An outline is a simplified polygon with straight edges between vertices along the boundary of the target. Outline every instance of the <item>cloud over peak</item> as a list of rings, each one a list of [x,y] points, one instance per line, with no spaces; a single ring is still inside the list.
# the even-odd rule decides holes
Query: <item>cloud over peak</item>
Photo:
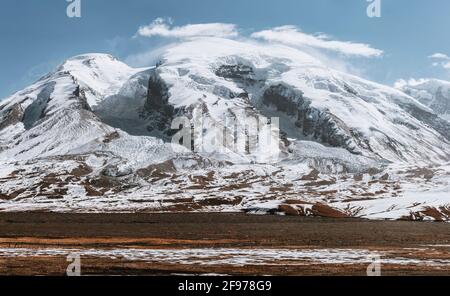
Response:
[[[351,56],[372,57],[377,57],[383,54],[383,50],[376,49],[367,44],[350,42],[348,41],[340,41],[332,40],[327,36],[323,34],[319,35],[312,35],[301,32],[296,26],[282,26],[253,33],[250,37],[257,39],[261,39],[270,42],[276,42],[292,46],[305,46],[332,51],[345,55]]]
[[[450,58],[448,55],[441,53],[435,53],[431,55],[428,58],[435,60],[432,65],[436,67],[441,67],[447,70],[450,70]]]
[[[144,37],[153,37],[157,36],[169,38],[179,38],[202,37],[234,37],[238,36],[237,26],[233,24],[216,23],[198,24],[190,24],[183,26],[173,26],[171,19],[158,18],[150,24],[146,26],[141,26],[138,30],[137,35]]]
[[[372,57],[378,57],[383,55],[383,51],[378,49],[372,48],[369,44],[333,40],[328,36],[324,34],[314,35],[301,32],[296,26],[282,26],[270,29],[252,33],[250,38],[262,40],[272,43],[279,43],[295,47],[308,47],[335,52],[347,56]],[[236,24],[218,23],[190,24],[182,26],[173,26],[173,21],[169,18],[157,18],[150,24],[139,28],[136,36],[147,37],[158,37],[182,39],[196,37],[209,37],[232,38],[240,36]]]
[[[448,55],[441,53],[435,53],[431,55],[428,57],[432,59],[450,60],[450,57]]]

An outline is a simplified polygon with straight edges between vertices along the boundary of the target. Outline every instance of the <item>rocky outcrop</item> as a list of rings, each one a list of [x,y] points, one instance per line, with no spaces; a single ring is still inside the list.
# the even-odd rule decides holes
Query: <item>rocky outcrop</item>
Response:
[[[23,122],[26,129],[30,129],[34,126],[36,122],[45,117],[45,113],[48,104],[51,98],[51,94],[53,93],[54,89],[55,83],[50,83],[45,86],[41,92],[37,96],[37,97],[25,110],[23,118]]]
[[[78,99],[79,103],[79,108],[83,110],[89,111],[93,111],[87,101],[85,90],[79,86],[78,86],[75,91],[74,90],[73,96]]]
[[[238,64],[236,65],[222,65],[214,72],[217,76],[234,81],[236,83],[245,90],[241,96],[249,97],[249,90],[256,87],[256,89],[266,87],[261,99],[262,103],[269,107],[275,107],[277,111],[282,112],[293,118],[295,124],[302,132],[304,136],[329,146],[336,147],[343,147],[353,153],[360,153],[352,139],[350,129],[338,118],[330,113],[321,111],[310,106],[311,102],[305,98],[301,91],[296,91],[289,87],[283,84],[274,85],[267,87],[266,82],[262,79],[257,79],[253,68],[246,65]]]
[[[450,114],[450,92],[446,92],[441,88],[436,92],[434,101],[433,101],[429,107],[433,110],[438,114]]]
[[[155,70],[151,72],[148,85],[147,97],[141,115],[142,118],[148,121],[147,130],[151,133],[157,132],[161,137],[171,134],[170,125],[177,111],[169,102],[170,95],[168,87],[164,81],[159,75],[156,68]]]
[[[434,111],[438,115],[450,115],[450,83],[446,81],[437,80],[433,79],[424,79],[424,80],[413,83],[401,85],[399,88],[407,94],[413,97]]]
[[[253,68],[249,66],[241,64],[235,65],[223,65],[216,69],[215,74],[220,77],[232,80],[236,82],[243,83],[247,85],[251,85],[257,82]]]
[[[448,141],[450,141],[450,122],[441,118],[437,115],[433,113],[429,112],[424,109],[420,108],[415,105],[410,104],[403,107],[410,115],[422,122],[426,124],[438,132]]]
[[[295,91],[284,85],[279,84],[270,87],[263,93],[262,102],[267,106],[273,106],[279,111],[284,113],[291,117],[295,120],[295,124],[302,132],[304,136],[310,138],[323,144],[335,147],[341,147],[346,149],[355,154],[359,154],[359,150],[356,147],[355,142],[352,138],[350,129],[339,118],[328,112],[325,112],[312,107],[310,101],[303,96],[303,93]]]
[[[18,123],[22,120],[24,112],[23,107],[22,109],[21,104],[17,103],[12,106],[12,107],[8,109],[2,114],[0,114],[0,131],[11,125]]]
[[[151,112],[157,111],[164,115],[169,116],[173,113],[173,107],[169,105],[168,101],[170,96],[168,87],[161,77],[158,74],[156,70],[151,73],[149,81],[148,88],[147,100],[145,104],[145,109]]]
[[[265,105],[270,106],[275,106],[277,110],[285,113],[290,116],[296,117],[300,109],[307,109],[311,103],[304,99],[303,93],[299,92],[295,92],[287,87],[281,84],[269,87],[264,93],[262,100]]]

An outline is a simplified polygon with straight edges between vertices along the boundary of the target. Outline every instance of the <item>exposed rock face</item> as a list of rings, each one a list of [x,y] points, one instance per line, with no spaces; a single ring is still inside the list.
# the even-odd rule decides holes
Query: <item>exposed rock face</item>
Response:
[[[420,102],[435,112],[433,113],[420,108],[412,104],[408,104],[403,106],[404,109],[415,118],[424,123],[441,134],[446,139],[450,142],[450,82],[433,79],[424,79],[420,80],[412,80],[408,82],[404,81],[398,83],[397,87]]]
[[[311,102],[303,97],[303,93],[296,92],[286,86],[279,84],[268,88],[264,93],[262,99],[263,103],[269,106],[271,105],[276,107],[278,111],[284,112],[295,120],[295,124],[303,133],[307,137],[324,144],[334,147],[343,147],[351,152],[356,153],[355,145],[351,146],[348,144],[353,142],[351,136],[349,136],[350,130],[339,118],[327,112],[323,112],[310,106]]]
[[[383,158],[376,150],[373,142],[367,135],[356,128],[348,126],[346,122],[327,109],[312,108],[311,99],[305,97],[303,92],[284,83],[272,84],[265,78],[266,74],[259,73],[251,66],[238,63],[223,65],[214,70],[216,75],[235,83],[245,91],[237,95],[232,93],[231,98],[240,97],[248,99],[249,104],[255,105],[258,100],[268,107],[273,107],[279,112],[286,114],[292,121],[306,139],[312,140],[328,146],[344,148],[354,154],[361,154],[366,151],[378,157]],[[429,112],[425,109],[413,104],[404,103],[402,99],[394,99],[399,107],[407,111],[410,115],[439,132],[446,140],[450,140],[450,124],[435,114]],[[314,83],[314,88],[328,90],[338,99],[338,95],[353,97],[357,100],[362,100],[371,104],[374,100],[366,95],[360,95],[356,89],[346,83],[340,86],[331,81],[320,81]],[[375,127],[370,127],[371,132],[383,135],[376,146],[382,146],[401,159],[405,159],[403,144],[394,137]],[[417,125],[407,120],[402,120],[394,118],[391,123],[404,126],[412,131],[419,131]],[[381,114],[386,115],[385,111],[378,109]],[[442,100],[434,100],[435,103]]]
[[[75,97],[78,101],[78,107],[82,110],[92,112],[92,109],[88,103],[85,91],[79,86],[78,85],[73,93],[73,97]]]
[[[45,117],[45,113],[48,104],[51,98],[50,97],[54,90],[55,83],[49,83],[38,95],[36,99],[26,109],[24,113],[23,120],[24,125],[26,129],[30,129],[41,119]]]
[[[52,99],[52,94],[54,93],[56,82],[50,82],[43,86],[42,90],[41,90],[34,101],[24,110],[22,119],[21,120],[23,123],[26,130],[30,130],[32,128],[47,117],[50,112],[54,111],[53,106],[49,106]],[[71,95],[67,97],[67,101],[70,102],[74,111],[76,110],[82,113],[90,112],[92,111],[87,101],[84,90],[80,86],[76,84],[76,79],[69,74],[68,77],[73,80],[74,85],[77,85]]]
[[[295,117],[299,117],[299,110],[304,110],[308,108],[311,102],[304,100],[303,93],[297,92],[297,93],[285,86],[281,84],[269,87],[264,93],[263,96],[263,103],[268,106],[272,105],[276,107],[278,111],[283,112],[290,116]]]
[[[217,76],[229,80],[238,85],[242,88],[243,92],[234,92],[227,89],[228,97],[231,99],[237,98],[244,99],[250,106],[249,94],[246,88],[260,87],[264,87],[264,81],[260,81],[256,80],[254,71],[252,67],[246,65],[240,64],[234,65],[222,65],[216,69],[215,74]]]
[[[215,72],[216,75],[223,78],[230,79],[234,81],[246,84],[251,85],[257,82],[255,78],[255,74],[253,68],[249,66],[241,64],[235,65],[223,65],[218,68]]]
[[[450,120],[450,82],[441,80],[433,79],[427,79],[413,80],[408,81],[401,81],[397,82],[396,86],[407,94],[413,97],[431,109],[437,114],[443,117],[448,120]]]
[[[147,96],[141,116],[148,122],[147,129],[150,133],[155,132],[161,132],[161,136],[167,135],[171,135],[170,125],[174,116],[175,116],[176,112],[175,108],[169,103],[169,99],[170,95],[168,87],[162,78],[158,74],[156,69],[150,73]]]
[[[433,113],[427,111],[423,109],[418,108],[414,105],[405,105],[405,110],[415,118],[424,123],[428,125],[435,130],[441,134],[446,140],[450,141],[450,121],[445,120]]]
[[[283,84],[278,84],[267,87],[265,80],[256,80],[254,69],[250,66],[239,64],[234,65],[224,65],[218,68],[215,73],[216,75],[233,81],[239,84],[246,91],[236,96],[248,98],[250,90],[260,87],[267,90],[263,92],[261,102],[268,107],[275,107],[277,111],[282,112],[291,117],[298,129],[302,132],[304,136],[320,143],[334,147],[342,147],[353,153],[360,153],[356,147],[351,135],[350,130],[339,118],[330,113],[321,111],[311,107],[311,101],[305,98],[303,93]],[[350,91],[350,86],[346,88]],[[253,94],[254,97],[259,94]]]
[[[153,71],[150,76],[148,90],[147,100],[145,105],[145,109],[151,112],[152,111],[160,112],[163,115],[170,116],[173,112],[173,108],[168,102],[170,94],[169,95],[169,90],[167,86],[164,81],[160,78],[156,71]]]
[[[439,88],[435,95],[435,100],[431,103],[429,107],[437,113],[440,114],[450,114],[450,90],[446,90],[443,88]]]
[[[0,131],[7,127],[15,124],[21,121],[23,117],[24,111],[19,103],[16,103],[10,108],[3,112],[3,114],[0,114]]]

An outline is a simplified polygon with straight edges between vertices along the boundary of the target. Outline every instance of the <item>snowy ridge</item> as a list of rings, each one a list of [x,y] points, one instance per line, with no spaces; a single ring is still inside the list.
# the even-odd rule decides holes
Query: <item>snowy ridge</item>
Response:
[[[8,111],[15,108],[19,110],[16,122],[6,125],[0,131],[0,142],[4,151],[0,156],[3,161],[14,160],[29,160],[33,158],[86,153],[107,150],[120,151],[119,155],[134,156],[138,153],[149,153],[147,146],[151,146],[153,150],[164,144],[156,139],[130,137],[127,133],[122,133],[102,122],[98,118],[90,109],[107,97],[120,91],[124,83],[143,69],[132,69],[109,55],[97,54],[89,54],[75,57],[67,61],[54,72],[44,77],[40,81],[2,102],[0,114],[7,118]],[[119,141],[117,148],[107,140],[112,135],[126,139],[126,145]],[[149,155],[144,159],[140,158],[144,166],[155,155]]]
[[[251,44],[226,39],[210,38],[199,38],[170,48],[162,57],[162,65],[156,69],[157,75],[168,85],[170,94],[169,103],[178,108],[193,105],[200,100],[207,105],[210,116],[216,121],[221,122],[226,111],[248,107],[274,104],[264,101],[264,92],[272,86],[283,85],[286,91],[292,91],[300,95],[289,98],[295,106],[302,102],[308,117],[324,117],[330,114],[332,118],[325,122],[334,124],[331,138],[323,140],[324,135],[298,128],[294,137],[310,136],[327,145],[345,144],[348,150],[371,157],[380,157],[391,161],[424,159],[439,162],[448,158],[448,143],[442,142],[441,135],[409,114],[405,107],[410,106],[426,112],[432,111],[412,98],[397,90],[330,69],[314,58],[295,49],[283,46]],[[232,67],[244,67],[247,72],[240,73]],[[294,118],[292,114],[290,120],[297,125],[299,118]],[[316,124],[319,119],[314,118],[309,124]],[[270,106],[279,110],[284,108],[278,106]]]
[[[124,83],[133,75],[146,69],[134,69],[119,61],[115,58],[109,55],[101,54],[88,54],[74,57],[66,61],[58,70],[64,72],[69,72],[75,79],[77,83],[84,89],[88,104],[92,107],[96,106],[102,99],[115,94],[121,89]]]
[[[407,81],[403,80],[398,81],[394,86],[415,98],[425,105],[431,108],[434,112],[438,114],[443,118],[450,121],[450,82],[441,80],[433,79],[421,79],[417,80],[411,79]]]

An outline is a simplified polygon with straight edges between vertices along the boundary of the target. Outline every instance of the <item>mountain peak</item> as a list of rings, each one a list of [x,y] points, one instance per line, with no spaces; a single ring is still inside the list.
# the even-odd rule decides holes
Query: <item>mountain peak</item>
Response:
[[[124,64],[110,54],[94,53],[86,53],[88,54],[83,54],[71,57],[66,60],[57,68],[56,72],[63,71],[76,71],[81,69],[79,68],[96,68],[103,67],[107,65],[116,64],[123,66]]]
[[[423,104],[432,109],[436,113],[440,115],[441,117],[450,121],[450,81],[446,81],[437,79],[411,79],[407,81],[405,80],[400,80],[396,82],[395,87],[401,90],[419,101]]]
[[[105,58],[103,59],[117,60],[117,58],[110,54],[104,53],[99,53],[94,52],[90,53],[85,53],[78,55],[72,57],[67,60],[77,60],[94,59],[100,59]]]
[[[113,56],[108,54],[94,53],[90,53],[72,57],[67,60],[58,68],[57,72],[70,73],[76,81],[85,91],[88,103],[91,107],[95,106],[104,98],[117,93],[124,83],[133,75],[142,70],[143,69],[133,69]]]

